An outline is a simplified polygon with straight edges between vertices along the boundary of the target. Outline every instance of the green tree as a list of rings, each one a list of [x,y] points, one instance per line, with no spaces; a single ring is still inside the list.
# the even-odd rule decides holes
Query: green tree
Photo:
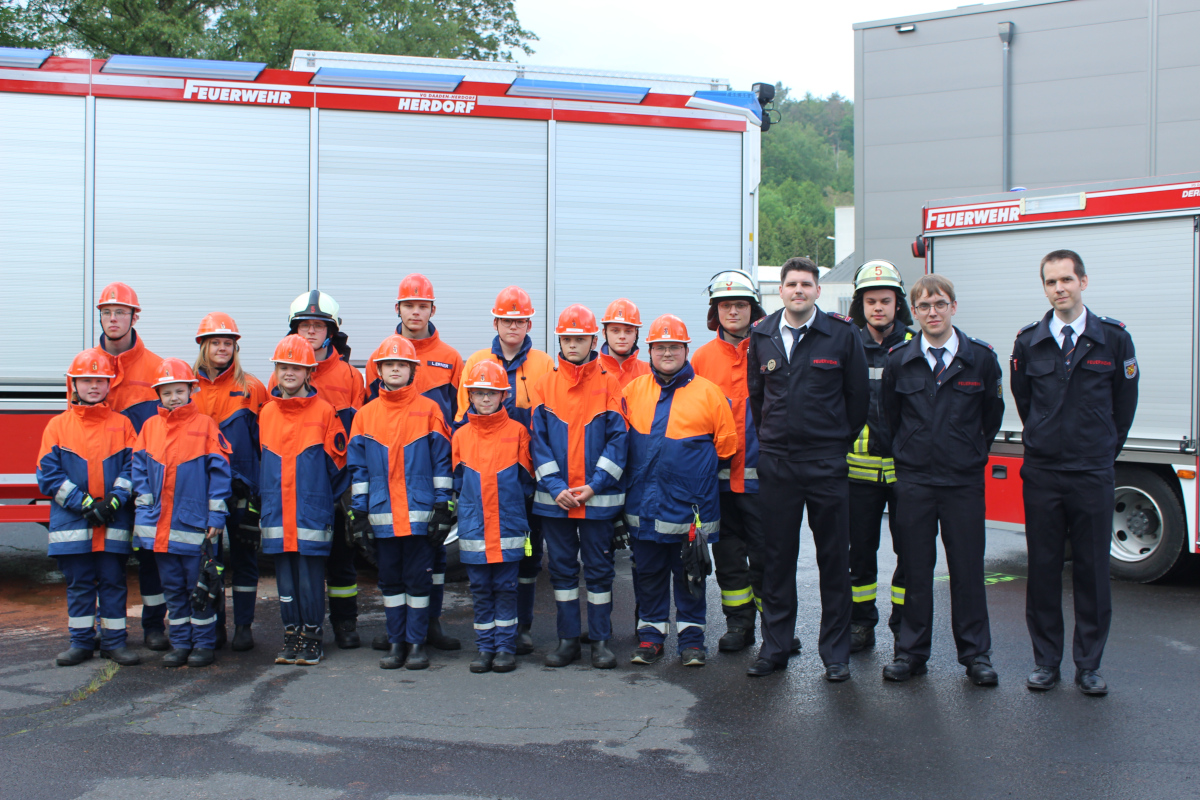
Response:
[[[36,19],[32,19],[26,8],[11,0],[0,0],[0,47],[9,47],[30,48],[44,46],[40,43],[37,31]]]
[[[31,0],[28,7],[31,14],[36,15],[40,28],[48,34],[52,33],[68,46],[84,50],[98,57],[117,54],[175,57],[201,57],[207,49],[209,38],[207,31],[213,18],[222,11],[224,0],[64,0]]]

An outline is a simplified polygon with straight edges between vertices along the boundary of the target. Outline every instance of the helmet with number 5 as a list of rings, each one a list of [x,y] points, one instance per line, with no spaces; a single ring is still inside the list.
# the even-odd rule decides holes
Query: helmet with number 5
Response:
[[[895,319],[904,325],[913,325],[913,320],[907,302],[903,281],[899,271],[894,264],[885,260],[872,260],[863,264],[856,272],[854,282],[855,290],[849,313],[854,323],[861,328],[867,324],[866,316],[863,307],[863,294],[868,291],[879,289],[890,289],[894,291],[897,305]]]

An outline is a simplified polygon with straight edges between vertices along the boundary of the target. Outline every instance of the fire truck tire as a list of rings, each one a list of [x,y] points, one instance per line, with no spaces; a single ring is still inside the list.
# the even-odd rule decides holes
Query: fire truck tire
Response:
[[[1110,571],[1113,578],[1142,583],[1150,583],[1165,577],[1184,564],[1185,523],[1183,510],[1177,495],[1163,478],[1151,471],[1141,467],[1117,465],[1115,475],[1115,496],[1112,539],[1110,550]]]

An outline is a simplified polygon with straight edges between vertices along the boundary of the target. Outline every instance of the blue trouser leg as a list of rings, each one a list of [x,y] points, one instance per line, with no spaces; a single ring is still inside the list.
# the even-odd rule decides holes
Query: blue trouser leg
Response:
[[[671,574],[670,551],[672,545],[662,544],[646,539],[632,539],[631,546],[637,565],[635,592],[639,611],[638,634],[641,641],[661,644],[665,641],[670,619],[670,582]]]
[[[286,627],[300,628],[301,623],[300,606],[298,597],[299,587],[299,553],[279,553],[274,556],[275,569],[282,621]]]
[[[299,603],[301,621],[307,627],[321,631],[325,614],[325,590],[326,556],[319,556],[298,554],[298,588],[297,595]]]
[[[406,537],[381,537],[375,539],[378,565],[378,586],[383,598],[388,641],[392,644],[400,644],[406,641],[406,630],[408,598],[405,589],[403,577],[404,553],[403,543]]]
[[[580,539],[579,520],[567,518],[541,517],[541,527],[546,549],[549,555],[548,559],[557,612],[557,632],[560,639],[578,638],[581,631],[579,597],[579,561]]]
[[[154,552],[142,549],[138,553],[138,576],[140,593],[142,598],[142,630],[164,630],[167,610],[166,602]]]
[[[94,643],[97,603],[97,570],[92,553],[57,555],[58,565],[66,580],[67,588],[68,627],[72,647],[92,650]]]
[[[530,502],[527,506],[527,519],[530,525],[531,555],[523,557],[520,562],[518,581],[518,619],[520,625],[532,626],[535,598],[536,582],[541,569],[543,554],[543,536],[541,528],[541,522],[543,518],[532,515],[529,511]]]
[[[405,628],[405,641],[414,644],[423,643],[427,637],[430,614],[434,551],[429,545],[425,536],[411,535],[401,539],[403,554],[403,566],[402,573],[404,590],[408,600]],[[443,552],[445,548],[436,548]]]
[[[431,621],[440,619],[443,605],[445,576],[447,561],[446,548],[444,545],[431,552],[432,564],[431,589],[429,595],[429,607],[427,619]]]
[[[155,553],[169,612],[168,618],[170,642],[174,648],[188,650],[195,648],[213,649],[215,644],[216,609],[209,609],[194,618],[190,595],[197,584],[201,556],[166,553]]]
[[[328,583],[328,587],[330,622],[334,624],[345,621],[356,621],[358,614],[357,595],[358,597],[356,565],[354,561],[355,551],[345,541],[346,518],[340,507],[335,511],[333,535],[329,557],[322,557]]]
[[[612,606],[612,587],[615,577],[615,569],[611,547],[613,527],[613,520],[579,520],[580,546],[584,568],[584,577],[587,593],[587,608],[589,636],[592,641],[606,641],[612,638],[611,616]]]
[[[126,646],[127,588],[125,566],[128,558],[127,554],[96,552],[91,555],[96,568],[99,612],[102,650],[112,650]]]
[[[495,652],[515,653],[517,627],[517,595],[519,562],[507,562],[488,565],[492,572],[492,584],[495,601],[495,627],[494,640]]]
[[[694,648],[705,650],[706,607],[706,580],[700,585],[700,597],[694,597],[688,587],[687,577],[682,561],[682,544],[672,544],[670,555],[670,565],[674,580],[673,587],[676,616],[677,646],[680,653],[686,649]]]
[[[474,610],[474,627],[476,634],[476,647],[481,652],[496,652],[496,634],[495,630],[496,608],[496,600],[494,585],[493,564],[467,564],[467,569]]]
[[[251,625],[254,621],[254,617],[259,575],[257,552],[255,548],[247,547],[231,534],[241,523],[242,506],[234,509],[227,522],[227,528],[231,533],[229,543],[229,560],[227,564],[227,571],[232,577],[232,601],[235,625]]]

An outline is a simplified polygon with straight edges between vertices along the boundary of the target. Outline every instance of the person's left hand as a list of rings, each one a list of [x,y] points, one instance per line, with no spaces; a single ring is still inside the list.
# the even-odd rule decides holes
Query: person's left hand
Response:
[[[584,486],[569,489],[572,495],[578,503],[580,505],[585,505],[595,494],[590,485],[584,485]]]
[[[205,538],[211,541],[215,539],[221,535],[223,528],[215,527],[209,527]]]

